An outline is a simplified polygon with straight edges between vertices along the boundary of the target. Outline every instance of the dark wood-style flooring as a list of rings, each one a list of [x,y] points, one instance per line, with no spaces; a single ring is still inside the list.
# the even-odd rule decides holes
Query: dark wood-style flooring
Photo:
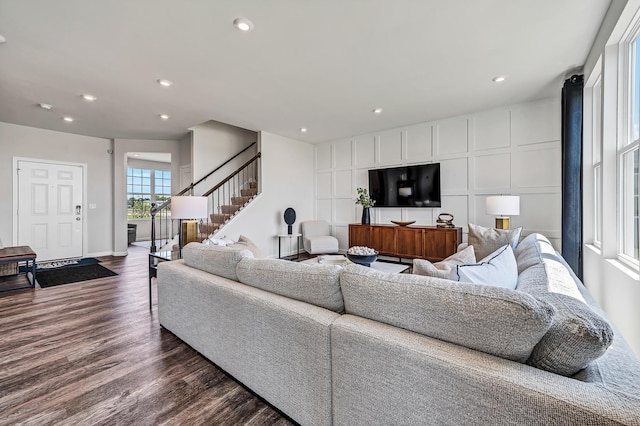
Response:
[[[42,289],[29,289],[0,294],[0,425],[183,425],[287,425],[292,423],[173,335],[160,327],[157,318],[154,283],[154,305],[151,313],[148,306],[148,250],[130,245],[128,257],[101,257],[102,265],[116,272],[118,276]],[[0,278],[1,286],[27,284],[24,276]]]

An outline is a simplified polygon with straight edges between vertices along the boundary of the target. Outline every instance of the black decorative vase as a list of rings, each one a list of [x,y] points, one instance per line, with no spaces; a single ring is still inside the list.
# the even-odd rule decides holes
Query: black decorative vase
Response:
[[[370,208],[366,207],[364,208],[363,208],[361,224],[370,224]]]

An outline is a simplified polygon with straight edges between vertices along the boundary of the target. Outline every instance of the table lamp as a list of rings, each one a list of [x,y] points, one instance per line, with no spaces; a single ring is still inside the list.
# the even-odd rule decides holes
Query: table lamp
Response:
[[[486,212],[487,214],[496,216],[495,229],[510,229],[510,220],[509,216],[519,215],[520,211],[520,196],[508,196],[502,195],[500,196],[490,196],[486,198]]]
[[[196,240],[197,230],[197,222],[190,222],[183,224],[183,219],[191,219],[206,218],[208,214],[207,197],[201,196],[175,196],[171,198],[171,215],[172,219],[179,219],[179,248],[182,249],[183,245]]]

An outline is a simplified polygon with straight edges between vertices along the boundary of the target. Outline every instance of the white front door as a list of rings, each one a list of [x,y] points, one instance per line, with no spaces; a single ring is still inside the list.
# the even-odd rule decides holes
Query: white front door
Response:
[[[37,261],[81,257],[83,253],[83,221],[84,217],[83,198],[83,168],[80,166],[18,160],[18,205],[17,213],[18,245],[28,245],[37,253]]]

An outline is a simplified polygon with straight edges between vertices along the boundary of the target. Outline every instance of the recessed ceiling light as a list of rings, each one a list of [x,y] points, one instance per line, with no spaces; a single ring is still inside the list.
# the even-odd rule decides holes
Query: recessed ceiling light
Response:
[[[75,119],[69,116],[65,116],[61,118],[66,122],[73,122],[74,120]]]
[[[239,30],[244,32],[248,32],[252,30],[254,28],[254,24],[248,19],[239,17],[240,18],[236,18],[233,22],[233,25]]]
[[[89,94],[83,94],[82,97],[85,100],[89,102],[93,102],[97,100],[97,97],[93,95]]]
[[[172,86],[173,83],[171,81],[164,79],[160,79],[156,81],[160,84],[160,85],[164,87],[168,87]]]
[[[303,127],[304,128],[300,128],[300,132],[304,132],[303,133],[307,132],[308,129]]]
[[[0,35],[0,44],[4,43],[6,42],[6,38],[4,36]]]
[[[383,110],[382,108],[375,108],[373,111],[373,113],[377,114],[381,114]]]
[[[502,82],[506,80],[506,77],[504,76],[497,76],[493,78],[492,81],[498,83]]]
[[[163,120],[167,120],[171,117],[167,114],[159,114],[159,117]]]
[[[39,107],[46,110],[50,110],[54,107],[50,104],[44,103],[39,103]]]

